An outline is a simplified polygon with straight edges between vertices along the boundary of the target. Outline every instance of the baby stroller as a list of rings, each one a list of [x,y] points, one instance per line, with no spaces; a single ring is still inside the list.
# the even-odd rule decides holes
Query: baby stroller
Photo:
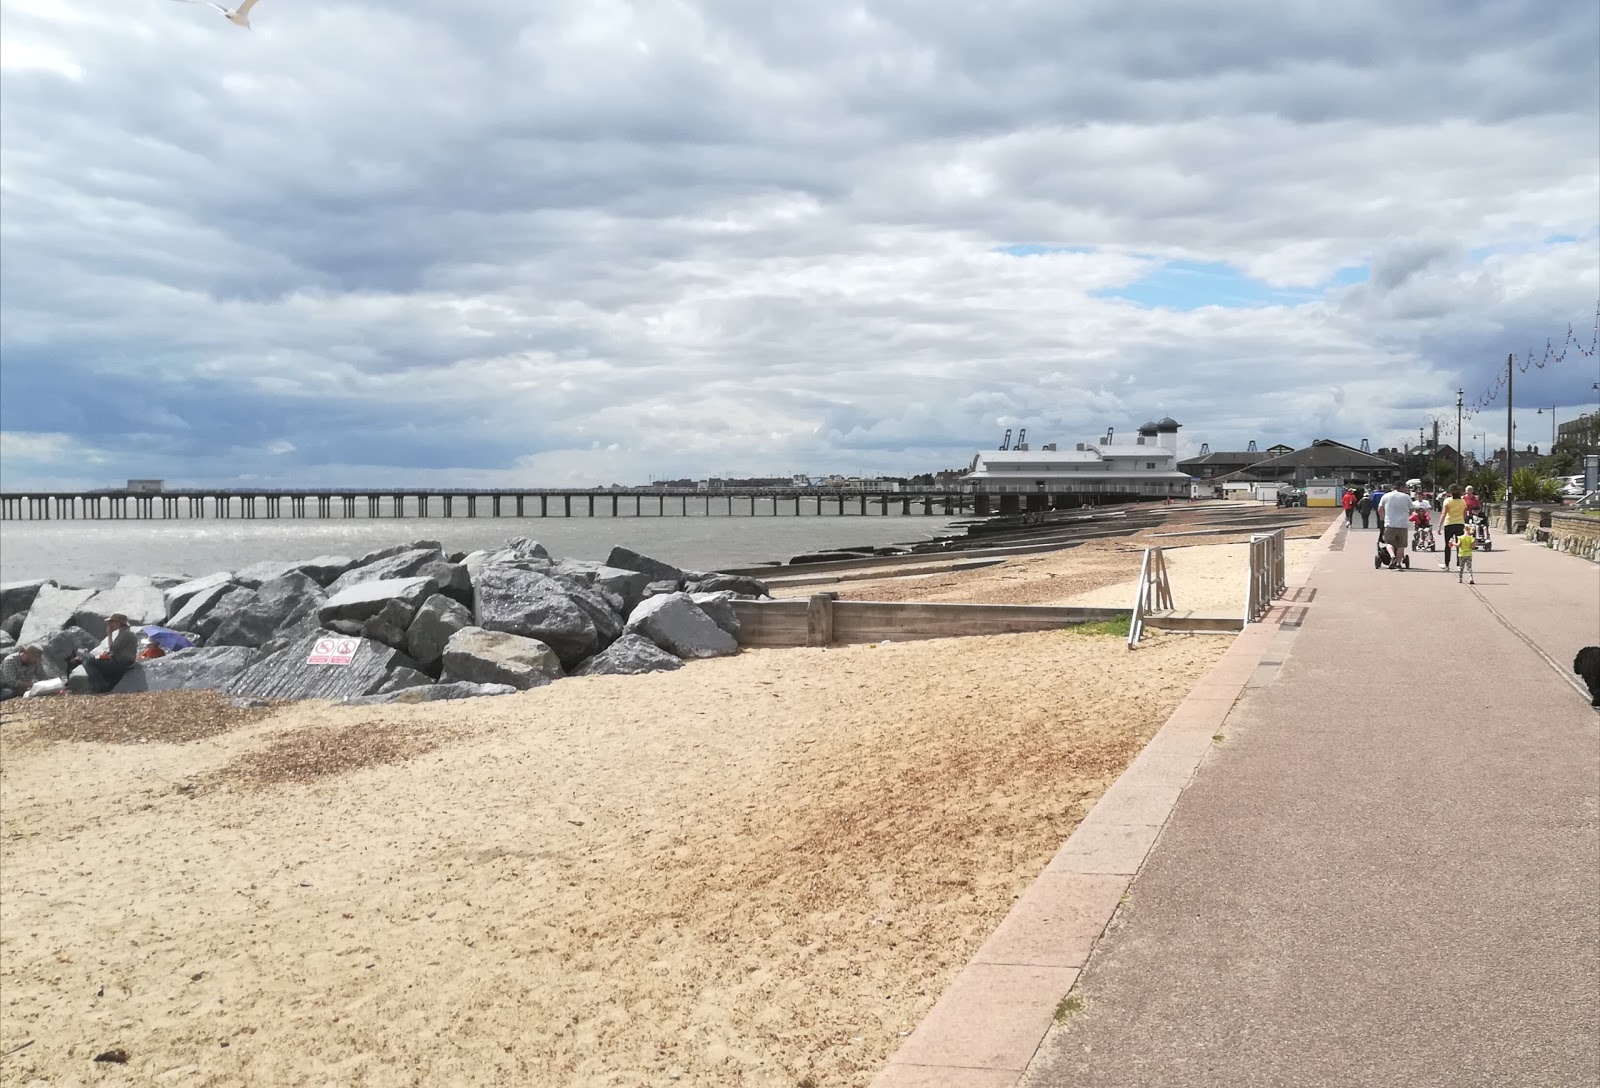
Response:
[[[1375,569],[1383,569],[1393,565],[1394,556],[1383,540],[1383,535],[1380,531],[1374,562]],[[1402,567],[1409,569],[1410,565],[1410,554],[1403,556]]]
[[[1414,527],[1411,547],[1411,551],[1420,551],[1424,550],[1433,551],[1437,550],[1437,543],[1431,525],[1431,519],[1427,510],[1418,510],[1411,515],[1410,520]]]
[[[1466,521],[1475,539],[1477,549],[1487,551],[1492,550],[1492,545],[1489,521],[1486,513],[1481,508],[1467,513]]]

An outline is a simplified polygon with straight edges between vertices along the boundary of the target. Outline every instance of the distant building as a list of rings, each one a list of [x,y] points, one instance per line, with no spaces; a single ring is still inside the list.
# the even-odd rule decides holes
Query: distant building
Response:
[[[127,479],[126,491],[143,494],[159,493],[164,490],[164,479]]]
[[[1332,439],[1319,439],[1306,447],[1266,458],[1238,471],[1216,478],[1217,482],[1276,482],[1305,486],[1312,480],[1335,480],[1347,484],[1364,484],[1390,481],[1402,476],[1402,466],[1394,460],[1362,451]]]
[[[979,508],[982,512],[985,498],[998,503],[1001,513],[1074,507],[1086,504],[1160,498],[1188,498],[1191,494],[1191,477],[1178,469],[1176,451],[1179,423],[1169,418],[1139,426],[1135,442],[1116,445],[1111,430],[1096,443],[1079,443],[1071,450],[1040,449],[979,450],[961,482],[962,490],[980,495]]]

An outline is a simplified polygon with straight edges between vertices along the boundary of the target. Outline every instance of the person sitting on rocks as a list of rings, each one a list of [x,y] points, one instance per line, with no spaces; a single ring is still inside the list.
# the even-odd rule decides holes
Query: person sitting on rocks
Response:
[[[0,660],[0,701],[23,696],[36,683],[47,678],[43,665],[43,651],[36,645],[28,645]]]
[[[109,692],[135,662],[138,652],[138,638],[131,628],[127,617],[121,613],[108,616],[106,623],[106,638],[87,656],[75,655],[70,664],[82,665],[87,675],[91,691],[98,693]]]

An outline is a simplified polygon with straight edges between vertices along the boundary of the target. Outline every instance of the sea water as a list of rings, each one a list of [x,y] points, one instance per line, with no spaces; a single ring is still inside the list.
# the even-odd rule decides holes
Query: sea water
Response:
[[[0,523],[0,581],[52,578],[65,583],[98,573],[183,574],[197,576],[268,560],[292,560],[324,555],[360,556],[377,548],[420,539],[439,541],[447,552],[499,547],[508,538],[523,536],[539,541],[556,557],[604,560],[612,545],[621,545],[687,569],[700,570],[749,566],[832,548],[918,542],[950,531],[952,519],[942,516],[902,515],[894,502],[885,516],[875,504],[865,516],[851,503],[843,517],[832,512],[794,516],[792,502],[782,503],[774,516],[772,500],[757,500],[753,517],[745,514],[748,500],[739,499],[735,516],[670,510],[658,517],[647,499],[642,517],[628,509],[614,519],[603,499],[589,518],[586,502],[573,502],[574,517],[525,517],[234,519],[11,521]]]

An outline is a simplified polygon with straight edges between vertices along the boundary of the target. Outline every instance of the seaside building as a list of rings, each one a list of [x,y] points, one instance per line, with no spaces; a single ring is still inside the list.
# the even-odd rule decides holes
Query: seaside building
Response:
[[[997,512],[1003,514],[1132,501],[1192,497],[1197,484],[1177,467],[1177,435],[1181,425],[1169,417],[1139,426],[1135,441],[1117,444],[1111,429],[1096,442],[1077,443],[1073,449],[1059,450],[1052,443],[1037,451],[1021,444],[1017,449],[979,450],[961,481],[962,490],[974,494],[978,514]]]
[[[1263,459],[1242,470],[1216,477],[1217,484],[1266,482],[1308,486],[1312,480],[1328,480],[1346,484],[1368,484],[1401,478],[1404,469],[1396,461],[1358,449],[1331,439],[1317,439],[1308,446]]]

